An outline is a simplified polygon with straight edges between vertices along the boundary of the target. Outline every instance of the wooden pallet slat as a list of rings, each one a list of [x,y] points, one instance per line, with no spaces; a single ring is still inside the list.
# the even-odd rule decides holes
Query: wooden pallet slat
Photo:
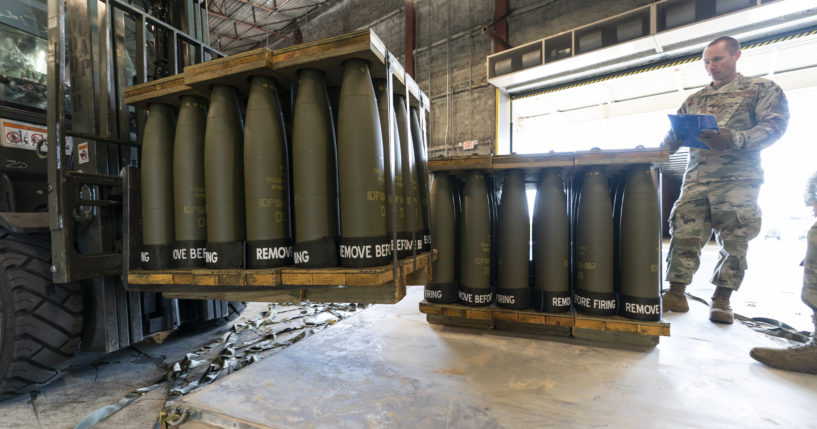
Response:
[[[650,148],[648,149],[621,149],[613,150],[581,151],[575,153],[575,166],[604,165],[631,164],[650,164],[669,161],[670,152],[668,148]]]
[[[370,72],[374,78],[384,78],[386,74],[384,63],[387,53],[385,46],[375,34],[369,29],[365,29],[335,37],[302,44],[273,51],[272,62],[276,76],[286,81],[294,82],[297,70],[304,67],[315,68],[324,71],[327,81],[331,85],[340,85],[343,71],[343,62],[354,58],[366,60],[371,64]]]
[[[497,155],[492,157],[492,168],[501,170],[510,169],[539,168],[564,167],[572,167],[575,163],[575,154],[570,151],[565,153],[552,153],[525,155]]]
[[[596,330],[605,330],[605,322],[601,320],[597,320],[581,318],[577,318],[579,319],[574,319],[574,327],[578,328]]]
[[[124,96],[124,103],[147,109],[150,103],[159,102],[174,105],[178,105],[182,96],[187,95],[195,95],[206,99],[209,98],[209,91],[202,88],[194,88],[184,83],[184,75],[179,74],[159,79],[125,88],[123,92]]]
[[[481,155],[440,157],[428,160],[429,171],[494,170],[570,167],[575,167],[599,165],[622,166],[634,164],[651,164],[669,161],[670,151],[664,148],[650,148],[648,149],[629,149],[550,153],[523,155]]]
[[[566,327],[574,327],[574,320],[572,316],[551,315],[547,315],[545,320],[545,324],[553,326]]]
[[[492,157],[483,155],[474,155],[472,156],[462,156],[442,158],[429,159],[428,164],[428,168],[430,172],[443,171],[472,170],[488,170],[492,169]]]
[[[182,74],[185,84],[190,87],[200,88],[209,92],[209,87],[215,84],[223,84],[236,87],[241,94],[246,94],[249,88],[249,77],[256,75],[272,75],[272,60],[273,54],[271,50],[265,47],[193,65],[187,66]]]

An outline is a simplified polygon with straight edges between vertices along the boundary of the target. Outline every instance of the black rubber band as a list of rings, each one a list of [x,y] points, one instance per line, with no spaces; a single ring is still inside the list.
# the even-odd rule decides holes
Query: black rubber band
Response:
[[[536,311],[552,313],[560,313],[570,311],[572,300],[571,293],[568,291],[556,292],[546,291],[538,289],[534,289],[532,293],[533,295],[533,307]]]
[[[158,244],[154,245],[143,245],[140,254],[140,263],[143,269],[154,270],[168,269],[172,267],[171,248],[171,244]]]
[[[398,259],[402,259],[411,256],[413,252],[412,251],[411,246],[412,236],[411,232],[399,232],[398,230],[397,237],[398,241],[397,252]]]
[[[216,269],[243,268],[244,262],[244,241],[229,242],[217,243],[208,242],[206,248],[205,256],[207,268]]]
[[[458,288],[456,283],[451,282],[447,283],[429,284],[425,286],[425,300],[431,303],[438,303],[442,304],[457,303],[457,292]]]
[[[196,240],[176,241],[172,255],[174,266],[177,268],[200,268],[206,266],[205,259],[206,241]]]
[[[277,239],[275,240],[259,240],[251,242],[247,241],[247,260],[248,268],[260,269],[263,268],[275,268],[293,264],[293,253],[292,240],[288,239]]]
[[[622,316],[636,320],[649,321],[660,321],[662,314],[661,301],[660,297],[646,298],[635,297],[624,295],[620,295],[619,305]]]
[[[391,262],[391,251],[390,240],[386,235],[374,237],[354,237],[350,238],[344,237],[340,237],[339,256],[340,264],[344,267],[359,268],[379,266],[385,265]]]
[[[494,300],[495,300],[498,306],[510,309],[529,309],[532,305],[532,297],[530,288],[523,288],[508,289],[500,288],[496,288]]]
[[[602,293],[586,291],[577,288],[574,293],[573,303],[577,311],[581,313],[600,316],[611,316],[616,315],[616,293]]]
[[[338,252],[336,239],[331,237],[325,237],[320,239],[311,241],[295,243],[293,247],[293,255],[295,266],[303,268],[319,268],[334,267],[338,266]]]
[[[460,284],[458,286],[457,297],[459,302],[464,305],[473,306],[485,306],[490,305],[493,301],[493,293],[491,288],[473,288]]]

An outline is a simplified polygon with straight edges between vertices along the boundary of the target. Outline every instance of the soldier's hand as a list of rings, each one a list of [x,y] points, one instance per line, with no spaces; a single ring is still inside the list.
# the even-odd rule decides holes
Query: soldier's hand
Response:
[[[732,135],[730,131],[725,129],[722,129],[719,135],[717,131],[711,130],[704,130],[699,134],[698,139],[711,149],[718,151],[723,151],[732,147]]]

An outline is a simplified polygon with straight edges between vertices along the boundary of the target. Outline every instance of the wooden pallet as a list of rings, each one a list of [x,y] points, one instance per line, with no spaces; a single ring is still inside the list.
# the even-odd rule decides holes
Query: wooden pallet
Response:
[[[224,84],[236,87],[241,94],[246,95],[249,89],[250,77],[257,75],[266,75],[274,77],[281,88],[286,88],[297,81],[297,71],[305,67],[319,69],[325,73],[328,86],[341,85],[344,61],[354,58],[366,59],[370,64],[370,72],[373,78],[385,78],[387,73],[385,65],[386,58],[391,63],[395,93],[410,94],[408,98],[411,105],[418,106],[421,102],[427,110],[430,106],[430,101],[417,84],[404,70],[396,58],[387,51],[384,44],[372,30],[365,29],[342,35],[274,50],[261,48],[186,67],[183,72],[172,77],[177,86],[175,93],[166,94],[150,82],[125,89],[125,102],[143,107],[149,102],[156,101],[166,102],[190,89],[207,92],[213,84]]]
[[[270,269],[227,269],[213,270],[209,269],[135,270],[129,272],[126,290],[134,292],[161,292],[166,298],[189,299],[222,299],[235,301],[288,302],[308,300],[319,302],[396,303],[405,296],[407,284],[424,284],[430,277],[432,253],[426,252],[397,261],[397,269],[391,264],[378,267],[357,269],[349,268],[335,268],[309,269],[289,267]]]
[[[194,65],[187,66],[181,74],[186,85],[207,90],[214,84],[226,84],[236,87],[240,93],[246,95],[249,89],[250,78],[255,75],[272,75],[272,50],[264,47]]]
[[[433,172],[437,171],[494,170],[544,168],[563,167],[575,167],[596,165],[619,166],[623,165],[660,163],[669,160],[670,153],[668,149],[654,148],[650,149],[632,149],[550,153],[527,155],[480,155],[451,157],[430,159],[428,163],[429,171]]]
[[[179,105],[181,96],[188,95],[194,95],[209,99],[209,91],[204,88],[196,88],[186,85],[182,74],[171,76],[132,86],[124,89],[125,102],[134,106],[146,109],[150,103],[159,102],[174,105]]]
[[[670,324],[666,322],[648,322],[634,320],[617,316],[605,317],[589,316],[573,312],[559,313],[543,313],[530,310],[509,310],[494,305],[483,307],[473,307],[454,304],[439,304],[422,301],[419,305],[420,311],[427,315],[428,322],[434,324],[530,333],[540,335],[551,336],[572,337],[594,341],[645,346],[654,346],[658,344],[660,336],[670,336]]]

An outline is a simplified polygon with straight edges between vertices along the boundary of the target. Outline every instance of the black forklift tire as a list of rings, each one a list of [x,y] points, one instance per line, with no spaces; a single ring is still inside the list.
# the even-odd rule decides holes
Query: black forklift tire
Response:
[[[79,284],[53,284],[50,269],[51,263],[50,236],[46,234],[13,234],[0,227],[0,401],[24,393],[51,382],[60,377],[71,362],[80,341],[83,324],[82,314],[83,304],[81,290]]]

